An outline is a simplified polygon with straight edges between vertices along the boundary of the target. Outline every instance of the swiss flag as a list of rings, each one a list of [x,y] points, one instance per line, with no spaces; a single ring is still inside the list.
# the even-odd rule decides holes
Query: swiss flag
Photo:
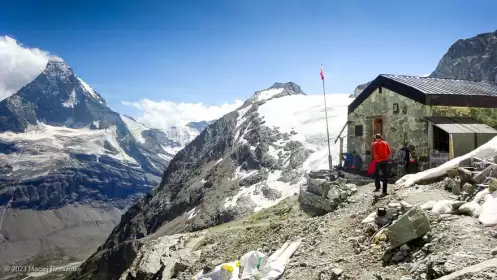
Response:
[[[321,80],[325,81],[324,80],[324,70],[323,65],[321,65],[321,70],[320,72]]]

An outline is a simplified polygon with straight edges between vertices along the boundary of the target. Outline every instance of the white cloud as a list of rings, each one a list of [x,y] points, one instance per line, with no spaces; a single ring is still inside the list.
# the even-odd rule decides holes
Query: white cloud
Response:
[[[244,103],[240,100],[237,100],[233,103],[226,103],[218,105],[207,105],[200,103],[179,103],[165,100],[157,101],[153,101],[148,99],[144,99],[136,102],[122,102],[124,105],[133,107],[143,112],[142,116],[135,118],[147,126],[162,129],[167,129],[172,126],[185,125],[190,122],[195,121],[208,121],[217,119],[241,106]]]
[[[44,70],[49,58],[49,53],[36,48],[28,48],[19,43],[14,39],[7,36],[0,36],[0,101],[17,92],[22,87],[30,82]]]

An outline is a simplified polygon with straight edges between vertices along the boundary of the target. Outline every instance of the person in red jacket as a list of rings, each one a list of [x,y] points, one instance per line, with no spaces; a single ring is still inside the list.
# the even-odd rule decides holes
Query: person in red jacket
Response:
[[[388,166],[388,161],[391,154],[391,151],[388,143],[381,138],[383,137],[379,134],[375,134],[375,140],[372,145],[372,152],[373,158],[376,162],[375,171],[374,170],[375,180],[375,192],[380,191],[380,175],[379,173],[381,169],[383,176],[383,183],[382,194],[387,195]]]

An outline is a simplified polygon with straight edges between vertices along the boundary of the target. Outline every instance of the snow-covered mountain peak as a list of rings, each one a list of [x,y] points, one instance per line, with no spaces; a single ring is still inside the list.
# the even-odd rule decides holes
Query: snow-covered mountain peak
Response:
[[[276,82],[270,87],[266,89],[259,91],[255,92],[255,94],[244,103],[244,106],[256,102],[264,102],[274,98],[277,98],[285,96],[296,95],[305,95],[301,88],[296,84],[292,82],[282,83]]]
[[[48,61],[45,70],[32,81],[23,87],[15,94],[0,102],[0,119],[4,117],[4,122],[0,124],[0,131],[12,131],[23,132],[29,124],[34,125],[41,122],[51,125],[75,128],[86,127],[96,123],[100,124],[92,127],[103,129],[117,124],[118,115],[105,105],[105,101],[99,94],[80,78],[76,77],[72,69],[60,58],[51,56]]]
[[[74,75],[74,74],[71,68],[65,62],[62,58],[55,56],[51,56],[48,61],[45,69],[43,73],[47,74],[47,77],[59,77],[62,79],[68,79],[72,76]]]

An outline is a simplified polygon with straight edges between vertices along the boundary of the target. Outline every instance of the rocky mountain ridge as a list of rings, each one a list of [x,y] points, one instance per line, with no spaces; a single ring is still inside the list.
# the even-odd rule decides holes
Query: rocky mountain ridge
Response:
[[[446,78],[467,80],[482,81],[497,84],[497,29],[495,32],[483,33],[471,38],[458,40],[453,44],[442,58],[436,68],[429,77],[440,78]]]

